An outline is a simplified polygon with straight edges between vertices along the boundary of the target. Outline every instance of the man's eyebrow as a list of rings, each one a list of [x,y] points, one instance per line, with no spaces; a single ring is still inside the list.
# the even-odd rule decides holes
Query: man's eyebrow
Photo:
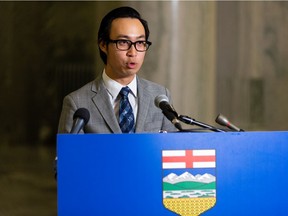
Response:
[[[129,39],[130,41],[131,37],[127,35],[118,35],[117,37],[118,39],[122,38],[125,39]],[[139,39],[145,38],[145,35],[141,35],[135,38]]]

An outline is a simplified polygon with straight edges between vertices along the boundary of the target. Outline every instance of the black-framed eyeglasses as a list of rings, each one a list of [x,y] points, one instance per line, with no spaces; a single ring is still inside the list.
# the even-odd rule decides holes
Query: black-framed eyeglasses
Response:
[[[142,40],[133,42],[129,40],[122,39],[116,40],[111,40],[110,38],[109,42],[114,43],[116,44],[116,48],[121,51],[126,51],[130,49],[133,44],[135,48],[138,52],[143,52],[148,50],[149,46],[153,44],[149,41],[146,41]]]

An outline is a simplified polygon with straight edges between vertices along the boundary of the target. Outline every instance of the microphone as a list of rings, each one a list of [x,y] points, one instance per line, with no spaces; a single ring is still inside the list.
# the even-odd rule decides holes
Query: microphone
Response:
[[[70,132],[72,134],[78,134],[83,127],[87,124],[90,118],[90,114],[88,110],[85,108],[80,108],[76,110],[73,116],[73,123],[72,128]],[[54,177],[57,182],[57,163],[58,159],[56,155],[54,162]]]
[[[163,114],[164,114],[166,118],[172,122],[177,129],[181,131],[183,130],[181,125],[178,119],[178,115],[176,111],[175,110],[172,105],[170,105],[168,97],[165,95],[159,95],[155,98],[154,102],[156,106],[157,107],[161,109]]]
[[[168,97],[165,95],[158,95],[155,99],[154,101],[155,105],[163,111],[170,112],[174,114],[176,118],[177,116],[178,118],[178,114],[177,113],[172,105],[170,105]]]
[[[244,132],[244,130],[237,127],[231,123],[229,121],[224,115],[220,114],[219,114],[215,120],[216,122],[217,123],[223,126],[227,127],[232,130],[235,131],[240,132]]]
[[[88,110],[85,108],[81,108],[77,109],[73,116],[73,124],[72,128],[70,132],[72,134],[78,134],[83,127],[87,124],[90,118],[90,114]]]

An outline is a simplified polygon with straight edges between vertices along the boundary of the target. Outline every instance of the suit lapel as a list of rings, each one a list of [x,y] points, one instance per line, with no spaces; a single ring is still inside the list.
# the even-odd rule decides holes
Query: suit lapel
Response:
[[[93,90],[96,94],[92,99],[99,112],[102,116],[105,121],[112,131],[114,133],[121,133],[121,129],[120,128],[117,120],[115,116],[114,111],[110,103],[109,97],[104,85],[102,79],[99,79],[95,81],[95,85],[92,86],[92,92]]]
[[[149,98],[150,98],[150,96],[148,92],[145,88],[146,88],[141,81],[142,80],[138,78],[137,81],[137,85],[138,91],[137,93],[139,98],[138,99],[138,110],[136,126],[136,132],[144,131],[144,127],[146,118],[148,113],[149,107],[151,106]]]

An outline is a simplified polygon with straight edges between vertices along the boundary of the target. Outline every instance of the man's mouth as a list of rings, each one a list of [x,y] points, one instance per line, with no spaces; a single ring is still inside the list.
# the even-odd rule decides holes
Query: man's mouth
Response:
[[[127,66],[129,69],[133,69],[138,65],[134,62],[129,62],[128,64],[127,62]]]

